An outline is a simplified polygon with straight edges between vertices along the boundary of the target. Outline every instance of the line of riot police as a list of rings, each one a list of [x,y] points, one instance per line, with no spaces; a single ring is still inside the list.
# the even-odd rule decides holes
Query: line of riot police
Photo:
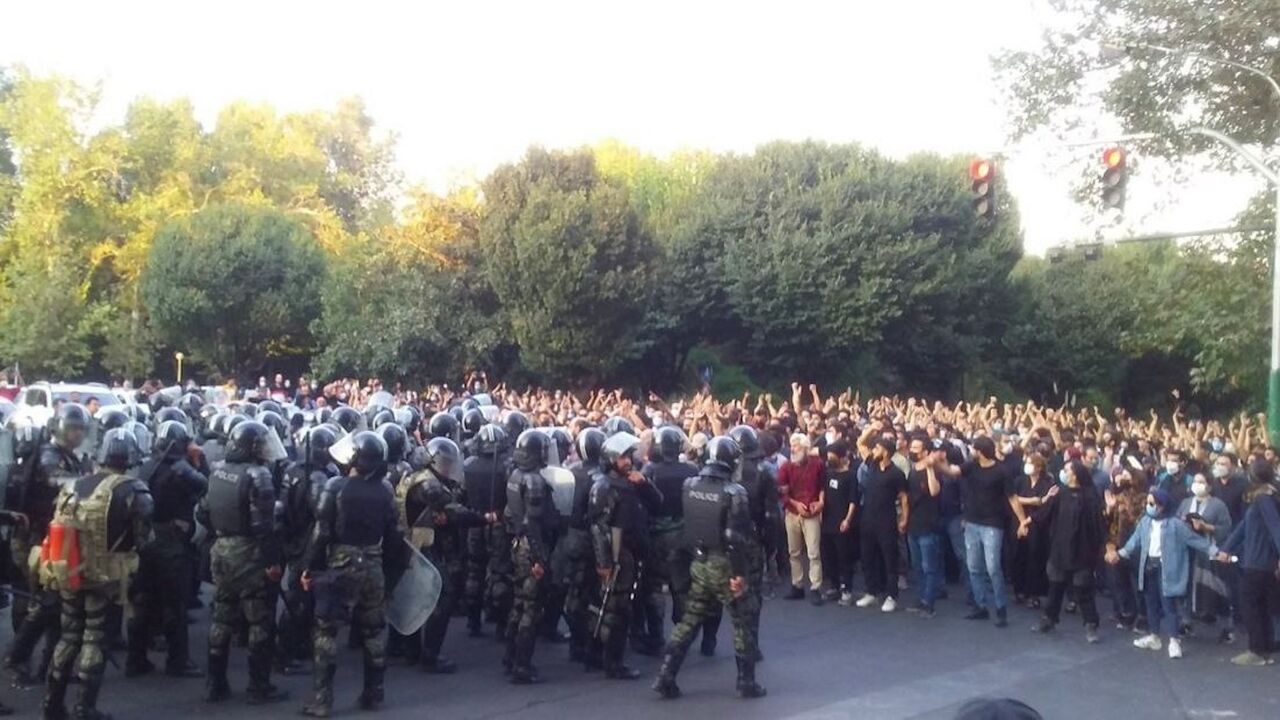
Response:
[[[680,694],[674,680],[686,651],[700,629],[703,654],[713,654],[722,609],[732,616],[740,696],[764,695],[755,678],[762,573],[777,519],[776,486],[761,470],[755,431],[743,425],[707,444],[701,468],[686,461],[688,442],[676,426],[656,428],[645,457],[635,428],[616,416],[597,429],[532,428],[523,413],[499,408],[485,395],[469,398],[425,422],[416,406],[398,407],[388,393],[375,393],[362,411],[346,406],[306,413],[271,400],[215,406],[194,395],[157,399],[145,418],[111,407],[93,417],[73,402],[60,406],[47,429],[10,425],[0,439],[0,470],[15,608],[15,636],[4,663],[20,684],[46,683],[44,717],[105,718],[96,703],[112,647],[124,648],[126,676],[156,672],[151,656],[163,636],[164,674],[179,678],[205,676],[207,700],[220,703],[233,695],[227,671],[233,640],[248,649],[248,703],[285,700],[271,675],[304,673],[310,659],[314,690],[302,713],[325,718],[332,710],[339,629],[351,625],[350,644],[363,649],[363,709],[380,705],[388,654],[432,674],[458,669],[442,652],[450,619],[463,616],[470,637],[482,637],[491,625],[512,684],[539,682],[534,658],[537,641],[568,642],[569,659],[622,681],[639,675],[624,663],[626,648],[664,658],[654,689],[667,698]],[[205,672],[189,657],[187,625],[202,580],[212,581],[213,601]],[[79,696],[70,713],[63,704],[73,670],[80,680]],[[674,627],[664,639],[666,594]]]

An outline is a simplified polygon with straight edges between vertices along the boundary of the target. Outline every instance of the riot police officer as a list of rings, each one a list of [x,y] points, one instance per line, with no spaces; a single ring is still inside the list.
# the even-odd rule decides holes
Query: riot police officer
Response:
[[[49,423],[51,440],[38,448],[34,462],[24,470],[16,499],[17,507],[27,518],[26,528],[18,527],[11,538],[11,557],[29,571],[28,559],[31,548],[38,548],[46,537],[53,514],[54,504],[63,486],[88,473],[91,465],[78,451],[88,432],[91,420],[89,413],[80,404],[64,403]],[[46,669],[57,637],[60,614],[58,593],[43,587],[36,575],[25,574],[22,589],[28,590],[30,598],[6,660],[6,666],[13,671],[16,683],[20,685],[36,684]],[[30,659],[42,636],[47,640],[40,668],[33,673],[29,666]]]
[[[401,426],[392,422],[377,425],[375,432],[380,435],[388,447],[386,473],[386,478],[394,489],[402,480],[412,474],[413,469],[407,461],[407,453],[409,442],[408,434]]]
[[[662,502],[661,493],[635,468],[640,439],[628,433],[621,432],[609,438],[603,445],[601,457],[603,480],[593,484],[589,514],[597,572],[604,589],[598,633],[602,648],[606,676],[615,679],[636,679],[640,673],[622,662],[632,611],[632,597],[637,580],[637,559],[647,549],[648,515],[659,508]]]
[[[134,587],[134,612],[129,621],[127,676],[143,675],[155,668],[147,657],[152,635],[158,625],[165,635],[167,655],[165,674],[174,677],[201,677],[202,673],[191,662],[188,651],[188,632],[186,620],[187,580],[194,571],[187,545],[192,537],[195,507],[208,488],[208,479],[187,462],[187,452],[191,437],[184,422],[172,420],[161,423],[156,432],[153,457],[142,466],[140,473],[154,500],[153,539],[139,548],[139,572]],[[164,408],[160,414],[176,409]]]
[[[410,661],[420,658],[424,671],[446,675],[456,671],[456,664],[440,653],[460,588],[457,579],[466,532],[496,520],[496,514],[483,515],[468,508],[463,502],[463,459],[458,446],[449,438],[434,438],[427,443],[425,469],[409,477],[402,488],[397,488],[397,498],[402,524],[410,535],[410,541],[439,571],[443,582],[441,592],[434,611],[422,629],[420,641],[410,649]]]
[[[307,550],[303,587],[315,593],[314,666],[314,698],[301,710],[305,716],[328,717],[333,703],[333,680],[336,673],[336,638],[341,624],[352,618],[363,644],[364,685],[359,704],[365,709],[376,709],[384,699],[385,651],[385,581],[382,556],[401,557],[402,535],[398,524],[394,491],[384,477],[387,447],[381,436],[363,430],[335,445],[332,451],[340,465],[351,467],[347,475],[330,479],[320,497],[314,534]]]
[[[575,441],[579,461],[571,469],[575,481],[573,505],[564,539],[565,557],[569,564],[565,610],[570,632],[570,660],[583,662],[589,670],[599,669],[603,664],[598,651],[598,642],[592,642],[593,626],[590,621],[588,611],[591,602],[597,599],[599,584],[595,566],[595,554],[589,517],[591,491],[598,478],[603,481],[600,465],[601,454],[606,437],[598,428],[586,428],[579,433]]]
[[[549,559],[545,541],[545,525],[549,513],[554,512],[548,487],[540,471],[547,465],[548,437],[537,430],[525,430],[516,441],[513,456],[515,467],[508,479],[506,488],[507,498],[504,515],[507,531],[512,539],[511,556],[514,597],[506,628],[506,652],[503,662],[513,684],[532,684],[540,680],[532,663],[541,610],[542,582],[545,576]]]
[[[683,486],[686,479],[698,474],[698,468],[680,458],[687,440],[682,432],[672,425],[656,429],[650,452],[651,462],[641,471],[661,494],[662,502],[651,520],[651,543],[642,580],[645,586],[639,594],[648,601],[642,606],[646,614],[643,624],[648,630],[645,646],[637,645],[637,652],[651,650],[653,654],[661,653],[664,643],[662,629],[664,612],[659,592],[664,584],[668,587],[672,601],[672,624],[680,621],[684,598],[689,586],[688,569],[689,556],[682,549],[683,514],[682,505]],[[719,616],[704,623],[702,646],[704,655],[714,648]]]
[[[683,502],[685,544],[694,555],[690,570],[692,585],[681,622],[674,628],[653,689],[667,699],[680,696],[676,677],[697,627],[703,620],[710,604],[719,603],[728,608],[734,625],[735,647],[738,671],[737,692],[743,698],[762,697],[766,690],[755,682],[755,635],[750,620],[754,598],[747,586],[749,555],[747,551],[753,530],[746,490],[734,480],[742,460],[742,451],[732,438],[720,436],[707,443],[705,463],[699,474],[685,483]]]
[[[208,642],[208,702],[219,702],[231,696],[227,677],[228,657],[234,622],[241,616],[248,625],[249,665],[248,702],[256,704],[285,700],[288,695],[271,684],[273,626],[278,584],[282,575],[283,549],[274,527],[275,490],[269,465],[285,460],[285,451],[276,433],[257,421],[243,420],[232,428],[226,445],[226,460],[215,465],[209,480],[209,489],[200,507],[200,520],[216,537],[211,552],[211,567],[215,589],[213,615]]]
[[[774,557],[777,551],[773,544],[778,535],[776,529],[782,522],[779,510],[780,506],[776,479],[768,474],[762,466],[762,461],[765,455],[756,430],[749,425],[739,425],[731,429],[728,434],[739,446],[743,453],[742,467],[738,481],[747,492],[753,528],[748,545],[749,565],[747,580],[750,593],[754,594],[755,602],[749,607],[752,612],[750,622],[756,641],[755,659],[758,663],[763,657],[758,644],[760,617],[763,603],[764,569],[767,559]]]
[[[466,569],[463,598],[465,604],[469,634],[477,638],[482,632],[482,614],[487,609],[498,625],[497,638],[501,640],[505,638],[506,619],[511,607],[511,565],[510,542],[504,522],[481,527],[471,527],[466,534]],[[497,424],[488,424],[479,429],[471,444],[472,453],[464,463],[464,495],[468,507],[477,514],[503,516],[507,499],[506,486],[508,471],[500,453],[507,442],[505,431]]]
[[[304,430],[298,437],[299,459],[285,469],[281,512],[282,540],[286,562],[284,599],[285,609],[282,618],[277,666],[285,675],[298,671],[297,662],[308,655],[313,617],[312,596],[301,588],[305,551],[314,531],[315,512],[319,497],[329,479],[338,475],[339,471],[330,456],[330,449],[338,439],[332,428],[322,425]]]
[[[50,559],[40,567],[49,585],[60,591],[62,633],[53,654],[43,706],[43,717],[52,720],[69,717],[63,704],[73,665],[78,661],[76,670],[80,685],[74,712],[75,720],[110,720],[110,716],[96,710],[105,667],[105,620],[108,606],[121,600],[121,592],[138,563],[136,549],[150,539],[153,500],[145,484],[128,473],[141,456],[134,434],[118,427],[103,434],[98,455],[101,471],[66,483],[58,497],[53,522],[66,528],[61,547],[50,547]],[[79,556],[79,568],[73,568],[68,558],[66,545],[75,542]]]

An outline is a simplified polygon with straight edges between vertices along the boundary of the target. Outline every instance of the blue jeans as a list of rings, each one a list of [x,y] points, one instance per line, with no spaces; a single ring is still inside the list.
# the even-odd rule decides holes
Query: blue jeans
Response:
[[[1002,566],[1002,548],[1004,532],[1002,528],[965,523],[965,549],[974,601],[979,608],[987,608],[989,595],[992,607],[998,611],[1004,610],[1007,606],[1007,592]]]
[[[937,532],[919,535],[909,535],[908,539],[913,575],[913,581],[919,589],[919,597],[922,604],[932,608],[937,600],[943,579],[941,547],[941,537]]]
[[[951,549],[958,563],[960,570],[960,583],[972,597],[966,557],[965,542],[965,536],[962,517],[958,515],[946,520],[945,528]]]
[[[1185,597],[1166,597],[1163,592],[1160,572],[1148,572],[1144,578],[1143,596],[1147,612],[1148,627],[1150,633],[1172,638],[1177,637],[1180,631],[1180,620],[1181,608],[1185,600]]]

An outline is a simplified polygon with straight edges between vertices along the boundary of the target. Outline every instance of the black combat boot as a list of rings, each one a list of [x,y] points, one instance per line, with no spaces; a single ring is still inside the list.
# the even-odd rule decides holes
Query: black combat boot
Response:
[[[364,710],[376,710],[384,700],[384,684],[385,668],[373,666],[366,664],[364,670],[364,688],[359,699],[359,705]]]
[[[69,716],[65,706],[65,696],[69,677],[65,674],[51,673],[47,682],[46,692],[42,706],[42,719],[47,720],[66,720]]]
[[[640,677],[639,671],[624,664],[623,660],[625,647],[625,638],[619,634],[610,638],[605,656],[605,676],[610,679],[623,680],[633,680]]]
[[[288,699],[289,693],[280,689],[270,683],[271,655],[271,644],[265,644],[257,647],[251,648],[249,656],[249,672],[250,680],[247,692],[247,700],[249,704],[256,705],[274,703]]]
[[[101,670],[81,680],[77,701],[73,710],[75,720],[112,720],[110,715],[99,711],[96,707],[103,680],[103,675]]]
[[[227,700],[231,695],[231,691],[227,676],[228,660],[225,655],[216,655],[211,652],[208,656],[208,668],[206,702],[215,703]]]
[[[737,682],[737,693],[740,698],[749,699],[764,697],[767,693],[766,689],[758,684],[755,679],[755,662],[751,658],[736,657],[738,673]]]
[[[582,661],[586,672],[595,672],[601,670],[604,664],[603,655],[603,648],[601,643],[598,638],[589,638]]]
[[[656,679],[651,688],[665,699],[674,699],[681,696],[681,692],[676,683],[676,677],[684,659],[684,653],[668,647],[665,654]]]
[[[314,676],[314,695],[312,701],[304,705],[301,711],[303,715],[313,717],[329,717],[333,702],[333,682],[336,671],[336,665],[329,665],[321,669],[317,669]]]

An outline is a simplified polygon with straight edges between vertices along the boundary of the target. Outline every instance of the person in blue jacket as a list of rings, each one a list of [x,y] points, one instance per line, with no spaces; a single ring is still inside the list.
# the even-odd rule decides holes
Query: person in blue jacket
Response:
[[[1173,516],[1178,503],[1168,491],[1158,488],[1151,491],[1147,498],[1145,514],[1122,549],[1108,554],[1107,561],[1115,565],[1121,558],[1129,559],[1137,555],[1137,584],[1146,604],[1149,634],[1134,641],[1134,647],[1155,651],[1163,649],[1162,634],[1168,636],[1168,653],[1170,658],[1182,658],[1182,647],[1178,638],[1181,610],[1186,598],[1190,575],[1190,562],[1188,548],[1213,557],[1218,549],[1209,539],[1196,533],[1189,524]]]
[[[1249,637],[1248,650],[1232,659],[1233,664],[1244,666],[1263,666],[1273,663],[1274,639],[1273,616],[1280,611],[1275,598],[1276,574],[1280,561],[1280,503],[1274,483],[1276,471],[1267,461],[1259,459],[1252,462],[1249,469],[1250,487],[1245,496],[1248,506],[1243,519],[1223,544],[1217,560],[1224,562],[1238,562],[1241,569],[1240,610]]]

